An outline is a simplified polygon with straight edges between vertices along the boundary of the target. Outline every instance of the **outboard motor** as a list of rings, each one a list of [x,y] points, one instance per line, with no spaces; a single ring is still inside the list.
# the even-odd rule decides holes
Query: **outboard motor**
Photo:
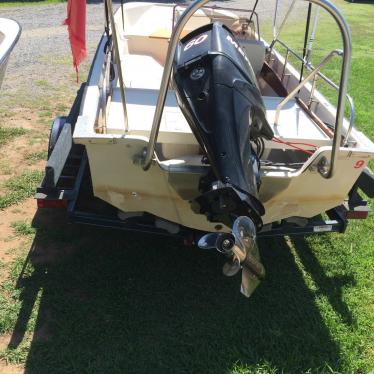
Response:
[[[201,212],[207,214],[211,221],[224,222],[231,226],[234,218],[241,215],[251,216],[257,227],[261,225],[261,217],[264,213],[264,209],[258,198],[258,188],[260,183],[258,158],[249,141],[261,137],[272,139],[273,133],[266,119],[264,106],[250,62],[229,29],[220,23],[213,23],[202,27],[190,33],[180,41],[174,63],[174,76],[179,104],[194,134],[205,152],[212,169],[213,175],[201,181],[202,196],[197,199]]]
[[[264,207],[258,199],[258,190],[260,185],[259,164],[258,157],[250,142],[262,137],[269,140],[273,138],[273,132],[266,119],[266,112],[251,64],[230,30],[222,24],[217,22],[200,27],[183,38],[179,43],[174,62],[174,79],[179,105],[205,154],[204,159],[211,167],[211,173],[200,180],[201,195],[195,201],[195,209],[204,214],[213,222],[222,222],[231,227],[240,215],[242,223],[246,219],[254,222],[243,225],[251,228],[249,235],[253,240],[257,230],[262,224],[261,217],[264,213]],[[217,249],[233,256],[232,265],[236,268],[245,262],[246,255],[252,249],[243,248],[244,256],[234,256],[235,243],[239,241],[233,237],[217,238],[220,234],[216,233],[214,238],[204,238],[200,246],[206,248],[219,245],[227,247]]]

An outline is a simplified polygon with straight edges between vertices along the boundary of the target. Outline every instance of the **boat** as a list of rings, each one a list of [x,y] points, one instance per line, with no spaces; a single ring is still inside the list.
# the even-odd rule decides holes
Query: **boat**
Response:
[[[0,88],[1,88],[9,58],[10,54],[17,43],[21,34],[21,28],[19,24],[15,21],[11,19],[1,18],[0,16]]]
[[[69,116],[55,118],[51,131],[48,160],[44,179],[36,194],[39,208],[65,207],[72,222],[158,234],[179,236],[204,250],[215,249],[227,258],[222,272],[230,277],[241,271],[242,279],[240,290],[248,298],[266,275],[256,241],[258,237],[317,234],[329,232],[344,232],[349,219],[366,219],[369,209],[360,192],[373,197],[374,177],[366,165],[374,156],[374,143],[354,126],[354,103],[347,91],[352,48],[351,36],[346,20],[336,6],[327,0],[302,0],[316,14],[314,21],[310,10],[307,15],[303,54],[297,53],[280,38],[297,0],[293,0],[278,28],[276,17],[280,17],[276,1],[273,40],[264,40],[261,34],[261,19],[256,9],[258,0],[251,9],[235,9],[218,6],[207,6],[207,0],[196,0],[188,5],[141,2],[127,2],[114,13],[111,0],[106,0],[106,27],[96,52],[87,82],[81,87]],[[323,9],[336,23],[341,34],[343,49],[332,49],[316,66],[311,63],[312,40],[319,9]],[[340,82],[335,82],[321,71],[332,60],[341,60]],[[318,89],[318,81],[324,81],[338,94],[336,108]],[[301,67],[290,64],[291,56],[299,62]]]

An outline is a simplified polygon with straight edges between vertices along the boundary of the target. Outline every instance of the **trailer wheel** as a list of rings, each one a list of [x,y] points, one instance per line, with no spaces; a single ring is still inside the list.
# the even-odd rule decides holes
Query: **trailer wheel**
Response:
[[[60,116],[55,118],[52,124],[51,130],[50,131],[48,149],[48,158],[49,158],[55,146],[62,129],[65,124],[67,120],[67,116]]]
[[[82,83],[77,93],[77,95],[71,108],[68,116],[60,116],[56,117],[52,124],[49,138],[48,153],[48,158],[49,158],[53,150],[64,125],[68,122],[72,125],[72,130],[73,130],[79,114],[81,102],[83,97],[84,90],[87,83]]]

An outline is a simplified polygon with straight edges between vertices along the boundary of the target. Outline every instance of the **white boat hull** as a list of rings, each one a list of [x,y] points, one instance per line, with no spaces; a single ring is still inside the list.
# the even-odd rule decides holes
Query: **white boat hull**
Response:
[[[10,55],[20,36],[21,32],[21,28],[19,24],[15,21],[10,19],[0,18],[0,89],[2,84]]]
[[[207,169],[201,162],[201,156],[198,151],[198,144],[173,97],[173,90],[169,91],[170,99],[165,108],[159,136],[160,147],[170,156],[163,160],[155,159],[146,173],[140,165],[140,159],[148,143],[160,79],[157,64],[163,65],[162,56],[167,46],[167,37],[162,36],[160,23],[168,24],[172,14],[172,6],[136,3],[125,4],[125,25],[130,25],[128,30],[121,30],[120,14],[117,13],[117,25],[120,31],[120,42],[124,52],[121,56],[127,92],[129,128],[124,128],[124,120],[120,98],[113,95],[107,122],[103,128],[98,128],[97,121],[100,99],[99,83],[104,61],[103,47],[106,41],[105,36],[98,49],[81,108],[81,114],[75,127],[74,141],[86,146],[92,180],[94,195],[114,206],[123,212],[147,212],[164,219],[191,228],[206,231],[228,231],[232,229],[216,222],[210,222],[205,215],[191,209],[191,201],[199,196],[198,181]],[[311,142],[319,147],[298,170],[286,168],[265,168],[261,171],[262,181],[259,197],[265,208],[264,225],[294,216],[310,218],[342,204],[368,162],[374,155],[374,144],[360,132],[353,129],[350,140],[354,147],[341,147],[333,176],[329,179],[324,178],[318,170],[322,158],[331,159],[332,140],[319,130],[310,118],[300,119],[300,109],[296,101],[281,112],[281,118],[285,123],[272,128],[288,141]],[[147,41],[151,47],[147,56],[154,59],[154,78],[148,87],[141,87],[151,79],[146,77],[152,67],[128,63],[130,56],[143,56],[137,61],[147,61],[142,54],[147,50]],[[335,109],[320,93],[315,92],[320,101],[319,115],[322,121],[333,123]],[[290,76],[287,89],[295,86],[298,79],[291,66],[287,71]],[[266,142],[267,152],[286,147],[273,142]],[[268,119],[274,117],[274,109],[270,98],[267,108]],[[300,97],[308,97],[311,87],[307,85],[300,91]],[[156,11],[166,17],[162,20],[146,17]],[[273,63],[274,70],[282,68],[281,59]],[[136,18],[148,27],[139,29]],[[135,40],[142,51],[134,50]],[[295,122],[294,113],[301,122]],[[310,128],[302,131],[303,126]],[[300,130],[296,132],[293,126]]]

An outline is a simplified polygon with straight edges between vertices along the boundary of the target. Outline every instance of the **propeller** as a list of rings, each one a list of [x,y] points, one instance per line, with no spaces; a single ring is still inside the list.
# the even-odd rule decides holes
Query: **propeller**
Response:
[[[234,222],[231,234],[225,233],[208,233],[199,239],[198,246],[203,249],[210,249],[214,248],[230,258],[223,266],[223,274],[227,276],[232,276],[238,273],[239,270],[242,269],[242,275],[241,292],[244,296],[249,297],[259,284],[261,279],[265,278],[265,270],[260,260],[259,251],[256,242],[256,228],[252,220],[248,217],[244,216],[240,216]]]

